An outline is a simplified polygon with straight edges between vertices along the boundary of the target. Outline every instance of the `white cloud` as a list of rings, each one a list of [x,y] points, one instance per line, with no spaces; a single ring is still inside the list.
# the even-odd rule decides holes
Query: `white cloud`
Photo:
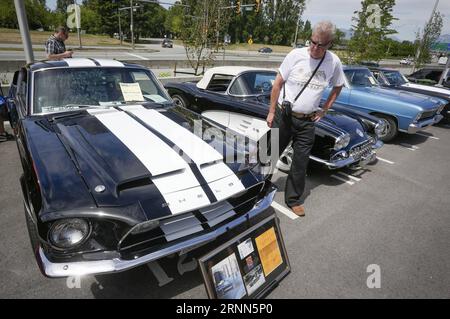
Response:
[[[354,15],[354,11],[361,10],[361,0],[307,0],[306,10],[303,16],[303,20],[309,19],[313,24],[321,20],[329,20],[336,24],[338,28],[346,29],[350,29],[352,22],[351,20]],[[434,1],[412,0],[397,0],[393,12],[394,17],[400,19],[393,23],[393,28],[399,32],[395,36],[403,40],[415,40],[415,34],[419,28],[423,28],[430,16],[434,5]],[[450,1],[446,0],[440,0],[437,10],[444,14],[444,25],[442,30],[442,34],[450,34]]]

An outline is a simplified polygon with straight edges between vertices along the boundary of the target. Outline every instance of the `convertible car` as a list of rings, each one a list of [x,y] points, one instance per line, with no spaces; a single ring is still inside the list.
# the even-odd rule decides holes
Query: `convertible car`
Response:
[[[208,70],[199,82],[171,83],[165,85],[175,104],[194,111],[213,121],[247,136],[256,141],[270,130],[265,121],[267,116],[272,84],[277,74],[275,70],[245,67],[217,67]],[[316,138],[310,159],[332,169],[347,167],[359,167],[375,160],[376,156],[375,150],[383,145],[378,139],[384,129],[384,124],[376,118],[362,113],[348,111],[337,105],[323,119],[316,124]],[[282,170],[290,170],[293,149],[289,146],[283,153],[277,166]]]
[[[446,103],[442,100],[420,94],[409,92],[396,91],[381,87],[376,79],[367,67],[349,66],[344,66],[344,72],[346,76],[345,85],[336,101],[349,109],[362,112],[376,116],[386,123],[387,128],[381,137],[383,141],[388,142],[395,138],[399,131],[414,134],[438,122],[443,118],[440,114]],[[321,99],[326,100],[331,92],[331,88],[327,88]]]
[[[69,59],[30,64],[16,72],[8,100],[10,112],[15,114],[13,124],[17,133],[17,144],[23,169],[20,183],[23,194],[26,220],[33,249],[43,274],[50,277],[59,277],[120,272],[177,253],[192,251],[201,246],[214,244],[247,229],[260,220],[274,213],[270,206],[276,190],[262,173],[257,162],[223,160],[228,155],[241,155],[246,160],[250,156],[248,147],[238,149],[229,145],[221,145],[209,135],[198,136],[207,131],[220,132],[221,128],[213,126],[196,114],[174,106],[166,91],[149,70],[141,66],[100,59]]]
[[[438,99],[445,100],[441,102],[447,104],[441,113],[441,114],[448,123],[450,120],[450,89],[414,83],[409,82],[409,80],[397,70],[382,68],[369,68],[375,76],[378,81],[383,87],[422,94],[434,97]]]

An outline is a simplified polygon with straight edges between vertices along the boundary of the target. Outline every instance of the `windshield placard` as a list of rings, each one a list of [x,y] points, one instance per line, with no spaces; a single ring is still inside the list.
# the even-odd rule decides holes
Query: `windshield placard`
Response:
[[[120,85],[123,97],[124,97],[124,101],[128,102],[139,101],[145,101],[139,83],[120,83]]]

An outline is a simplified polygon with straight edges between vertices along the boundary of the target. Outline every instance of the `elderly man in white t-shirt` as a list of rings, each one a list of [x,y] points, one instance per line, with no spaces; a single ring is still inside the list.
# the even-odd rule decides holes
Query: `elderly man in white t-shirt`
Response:
[[[285,203],[299,216],[304,216],[305,212],[301,199],[305,186],[306,170],[315,135],[315,123],[321,119],[336,100],[344,84],[344,75],[340,59],[333,53],[327,50],[331,46],[335,33],[335,27],[331,22],[326,21],[315,24],[310,42],[310,47],[295,49],[287,55],[279,69],[279,73],[273,85],[270,108],[267,118],[268,127],[279,129],[279,149],[281,154],[292,139],[294,152],[291,168],[286,182],[285,193]],[[329,85],[333,85],[333,89],[322,109],[319,105],[322,93]]]

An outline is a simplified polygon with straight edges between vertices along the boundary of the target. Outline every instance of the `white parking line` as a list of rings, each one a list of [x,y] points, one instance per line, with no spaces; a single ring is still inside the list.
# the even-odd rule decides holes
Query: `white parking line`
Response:
[[[400,145],[412,151],[418,150],[419,148],[419,147],[405,143],[400,143]]]
[[[336,173],[342,176],[346,177],[353,180],[357,182],[361,181],[361,179],[353,176],[351,175],[346,174],[342,172],[338,172]]]
[[[355,183],[351,181],[345,180],[345,179],[335,175],[331,175],[331,177],[343,182],[344,182],[350,185],[354,185]]]
[[[377,157],[377,159],[383,162],[393,165],[396,163],[391,161],[390,161],[380,157]]]
[[[415,133],[418,135],[432,139],[439,140],[441,139],[439,138],[434,136],[421,133]]]
[[[129,53],[127,53],[128,55],[136,57],[143,60],[149,60],[149,59],[135,54]]]
[[[284,214],[288,217],[293,220],[295,220],[299,218],[299,216],[298,216],[289,209],[281,205],[274,201],[273,201],[271,205],[273,208],[280,212]]]

